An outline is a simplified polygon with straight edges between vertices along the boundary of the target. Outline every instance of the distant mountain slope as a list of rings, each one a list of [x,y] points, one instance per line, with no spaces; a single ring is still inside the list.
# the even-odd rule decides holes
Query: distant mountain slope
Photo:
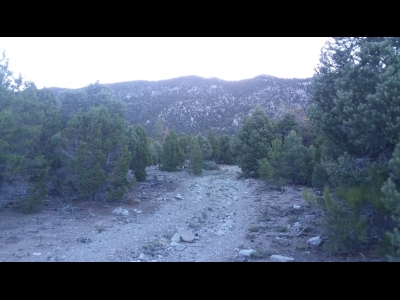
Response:
[[[310,79],[283,79],[266,75],[261,75],[254,78],[237,81],[226,81],[215,78],[207,79],[195,76],[188,76],[159,81],[136,81],[105,84],[111,91],[115,97],[126,102],[129,110],[128,119],[132,124],[141,123],[150,135],[157,118],[160,114],[166,126],[180,133],[191,134],[212,130],[217,133],[235,133],[240,126],[244,116],[250,113],[253,108],[258,104],[262,106],[269,116],[276,120],[281,118],[285,112],[293,112],[299,116],[304,114],[310,92]],[[67,89],[51,88],[57,97]]]

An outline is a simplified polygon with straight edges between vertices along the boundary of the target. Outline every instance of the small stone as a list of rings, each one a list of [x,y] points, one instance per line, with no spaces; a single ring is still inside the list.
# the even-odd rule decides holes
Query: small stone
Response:
[[[308,244],[315,246],[318,246],[322,244],[323,243],[323,239],[319,236],[311,238],[307,241],[307,245]]]
[[[140,253],[138,258],[139,260],[143,260],[146,259],[146,255],[144,253]]]
[[[183,198],[181,194],[177,194],[175,197],[175,199],[179,200],[183,200]]]
[[[194,234],[188,230],[185,229],[180,227],[177,227],[176,229],[180,236],[183,241],[188,242],[193,242],[195,238]]]
[[[271,261],[276,262],[283,262],[294,261],[294,258],[278,255],[271,255]]]
[[[301,225],[301,223],[299,222],[297,222],[293,225],[296,227],[300,227]]]
[[[186,250],[186,245],[182,244],[178,244],[176,247],[176,250],[183,251],[185,248]]]
[[[176,242],[177,243],[181,241],[181,237],[179,233],[175,233],[173,237],[171,239],[172,242]]]
[[[115,215],[120,216],[125,216],[129,215],[129,214],[128,210],[124,209],[121,207],[114,209],[112,213]]]
[[[297,209],[296,210],[301,208],[301,206],[299,205],[293,205],[293,209]]]
[[[239,251],[239,255],[248,256],[248,257],[252,255],[251,254],[255,253],[256,251],[252,249],[246,249]]]
[[[178,242],[172,242],[171,241],[170,246],[174,246],[173,247],[180,245],[179,244]]]
[[[32,253],[32,255],[37,256],[39,256],[43,254],[41,253]]]

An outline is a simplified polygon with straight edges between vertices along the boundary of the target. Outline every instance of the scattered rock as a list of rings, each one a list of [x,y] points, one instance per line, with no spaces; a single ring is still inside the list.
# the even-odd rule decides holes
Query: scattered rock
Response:
[[[315,246],[318,246],[322,244],[323,243],[323,239],[319,236],[311,238],[307,241],[307,245],[308,244]]]
[[[297,210],[301,208],[301,206],[299,205],[293,205],[293,209]]]
[[[83,243],[90,243],[91,241],[91,239],[84,237],[81,237],[77,238],[77,241]]]
[[[183,228],[179,227],[176,228],[180,236],[183,241],[188,242],[193,242],[195,238],[195,235],[191,232]]]
[[[294,261],[294,258],[278,255],[271,255],[271,261],[276,262],[283,262]]]
[[[170,246],[177,246],[180,244],[177,242],[172,242],[171,241]]]
[[[112,213],[117,216],[128,216],[129,214],[128,210],[124,209],[121,207],[114,209]]]
[[[179,200],[183,200],[183,198],[181,194],[177,194],[175,197],[175,199]]]
[[[299,222],[295,222],[294,227],[300,227],[301,225],[301,223]]]
[[[39,256],[43,254],[41,253],[32,253],[32,255],[37,256]]]
[[[240,251],[239,250],[239,255],[245,256],[249,256],[247,257],[252,256],[250,255],[256,252],[256,251],[252,249],[244,249]]]
[[[146,255],[144,253],[140,253],[138,257],[139,260],[145,260],[146,259]]]
[[[175,233],[173,237],[171,238],[171,242],[175,242],[177,243],[181,241],[181,237],[179,233]]]
[[[185,248],[186,250],[186,245],[182,244],[178,244],[176,247],[176,250],[183,251]]]

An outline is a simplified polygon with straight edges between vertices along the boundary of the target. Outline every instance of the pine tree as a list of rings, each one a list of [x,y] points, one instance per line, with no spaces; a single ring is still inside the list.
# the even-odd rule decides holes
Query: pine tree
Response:
[[[199,134],[194,137],[195,138],[198,140],[202,154],[202,157],[203,161],[208,160],[210,159],[213,152],[213,149],[211,144],[209,140],[201,134]]]
[[[219,140],[215,138],[214,134],[210,131],[209,132],[207,138],[209,141],[212,147],[212,153],[210,159],[215,162],[218,162],[220,157],[220,144]]]
[[[245,118],[243,124],[238,133],[238,137],[241,141],[240,152],[238,158],[238,164],[244,173],[251,174],[256,177],[258,177],[258,160],[267,157],[269,148],[273,139],[275,138],[274,133],[274,125],[272,120],[268,118],[261,106],[257,106],[250,117]]]
[[[146,134],[144,129],[140,124],[134,127],[137,138],[137,142],[134,154],[131,160],[130,167],[134,172],[137,181],[144,181],[147,175],[146,171],[146,167],[151,164],[151,159],[147,144],[147,139]]]
[[[153,131],[155,139],[158,140],[161,145],[165,142],[166,135],[165,134],[165,130],[162,118],[159,115],[154,126],[154,131]]]
[[[202,170],[203,162],[201,150],[198,139],[197,138],[193,138],[193,145],[190,158],[189,171],[196,175],[200,175],[202,174]]]
[[[178,143],[178,138],[175,132],[172,130],[169,132],[163,145],[163,151],[161,157],[162,170],[169,171],[175,171],[183,165],[184,159],[184,154]]]

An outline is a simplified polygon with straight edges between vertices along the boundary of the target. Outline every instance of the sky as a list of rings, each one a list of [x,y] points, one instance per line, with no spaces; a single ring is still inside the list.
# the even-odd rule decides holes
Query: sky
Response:
[[[33,81],[38,88],[49,87],[78,88],[86,86],[97,81],[102,84],[138,80],[156,81],[191,75],[207,78],[214,77],[231,81],[252,78],[259,75],[269,75],[281,78],[307,78],[312,77],[319,61],[320,52],[328,37],[272,37],[248,37],[240,38],[216,37],[212,38],[200,37],[189,38],[167,37],[162,38],[148,37],[99,38],[91,37],[70,38],[64,37],[55,38],[21,37],[0,37],[0,53],[4,50],[9,61],[9,68],[17,77],[20,72],[25,80]]]

